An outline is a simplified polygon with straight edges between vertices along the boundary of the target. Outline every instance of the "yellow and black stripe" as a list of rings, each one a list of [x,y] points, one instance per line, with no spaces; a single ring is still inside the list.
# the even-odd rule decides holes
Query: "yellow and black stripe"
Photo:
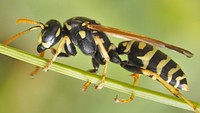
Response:
[[[121,54],[127,54],[128,56],[128,61],[125,63],[123,65],[124,68],[135,73],[144,74],[139,72],[139,69],[146,69],[151,71],[161,76],[161,78],[174,87],[183,90],[188,91],[188,87],[185,75],[184,73],[178,64],[173,61],[170,57],[159,50],[155,47],[146,43],[132,40],[133,41],[125,41],[120,43],[118,47],[118,53]],[[157,79],[156,78],[150,75],[147,75],[155,79]],[[137,71],[137,72],[134,71],[138,70]]]

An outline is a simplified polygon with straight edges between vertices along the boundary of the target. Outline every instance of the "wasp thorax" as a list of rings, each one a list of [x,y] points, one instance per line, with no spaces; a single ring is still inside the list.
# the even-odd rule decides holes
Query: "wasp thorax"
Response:
[[[44,29],[42,29],[41,33],[39,35],[38,40],[38,44],[37,51],[40,52],[41,52],[51,47],[57,43],[61,39],[62,35],[62,31],[61,24],[56,20],[49,20],[45,25]]]

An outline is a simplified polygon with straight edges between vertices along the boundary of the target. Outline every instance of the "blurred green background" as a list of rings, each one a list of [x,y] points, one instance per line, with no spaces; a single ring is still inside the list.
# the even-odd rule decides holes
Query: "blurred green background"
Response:
[[[28,18],[43,22],[44,23],[50,19],[57,19],[62,23],[66,20],[74,16],[83,16],[98,20],[104,25],[110,26],[149,36],[190,50],[196,54],[191,58],[187,58],[184,56],[166,49],[161,49],[174,59],[182,68],[186,74],[191,92],[183,92],[189,99],[200,102],[200,86],[199,88],[200,74],[199,68],[200,64],[200,47],[199,43],[200,39],[200,0],[114,0],[32,0],[1,0],[0,3],[0,42],[4,41],[14,34],[26,29],[30,27],[30,25],[23,24],[16,26],[14,21],[19,18]],[[117,94],[122,98],[127,98],[127,95],[111,90],[105,88],[100,91],[95,91],[93,87],[90,87],[87,92],[82,92],[80,89],[85,82],[78,80],[50,71],[46,73],[41,70],[35,77],[35,79],[30,79],[29,74],[35,67],[35,66],[10,58],[6,56],[0,55],[0,113],[135,113],[187,113],[191,112],[173,107],[136,97],[133,102],[126,104],[118,104],[114,103],[113,99]],[[39,30],[37,30],[22,36],[10,45],[33,54],[37,54],[36,49]],[[57,61],[82,69],[87,70],[92,68],[91,57],[85,56],[79,51],[76,57],[57,59]],[[131,74],[116,64],[109,63],[108,77],[127,82],[132,83],[132,78],[127,75]],[[170,94],[161,84],[152,80],[144,76],[138,81],[138,86]],[[110,37],[111,41],[117,45],[122,40]],[[44,57],[50,58],[53,56],[49,53]],[[102,69],[98,73],[102,74]]]

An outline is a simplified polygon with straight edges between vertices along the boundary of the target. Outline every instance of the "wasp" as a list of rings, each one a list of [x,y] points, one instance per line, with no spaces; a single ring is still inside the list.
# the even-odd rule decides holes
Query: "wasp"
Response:
[[[153,79],[157,80],[167,88],[173,94],[178,97],[181,98],[198,113],[197,107],[181,94],[178,89],[188,91],[188,87],[185,75],[179,66],[167,55],[158,50],[156,46],[170,49],[180,53],[188,57],[192,57],[194,55],[189,51],[184,49],[149,37],[141,35],[102,25],[96,21],[85,17],[73,17],[64,22],[63,26],[56,20],[50,20],[44,24],[33,20],[22,18],[16,21],[17,24],[24,23],[36,25],[24,31],[18,33],[10,38],[4,42],[4,45],[7,45],[22,35],[26,33],[40,28],[41,30],[38,40],[37,52],[39,53],[39,56],[44,57],[44,53],[49,48],[54,55],[42,70],[47,71],[51,65],[56,59],[58,57],[64,57],[75,56],[77,53],[75,45],[86,55],[92,56],[93,69],[89,71],[95,73],[98,71],[99,65],[105,65],[104,68],[101,81],[99,83],[95,88],[97,89],[101,89],[105,80],[109,61],[121,65],[121,67],[133,73],[134,81],[134,86],[142,73],[143,74],[153,78]],[[110,41],[106,34],[110,34],[118,37],[127,39],[129,41],[124,41],[119,43],[118,48]],[[130,102],[134,97],[134,93],[128,99],[122,100],[117,97],[115,98],[116,102],[122,102],[120,103]],[[121,55],[124,54],[128,56],[128,60],[122,61],[119,55]],[[86,90],[90,83],[89,79],[84,85],[83,90]],[[35,75],[38,71],[40,67],[36,67],[36,69],[30,75]],[[58,43],[59,42],[57,49],[53,48],[54,45]],[[61,52],[64,47],[65,52]]]

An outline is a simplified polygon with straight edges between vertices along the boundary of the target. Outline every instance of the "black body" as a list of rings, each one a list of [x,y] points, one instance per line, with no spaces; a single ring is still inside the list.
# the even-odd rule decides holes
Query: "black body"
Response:
[[[115,50],[114,46],[110,41],[106,34],[104,32],[92,30],[87,27],[88,24],[96,24],[98,25],[95,20],[92,20],[88,18],[82,17],[73,17],[75,18],[68,19],[64,24],[63,28],[60,28],[61,26],[57,21],[51,20],[47,22],[45,26],[49,26],[47,28],[43,29],[40,36],[42,41],[42,42],[39,43],[38,48],[38,52],[44,51],[44,50],[48,49],[58,42],[61,38],[61,37],[68,36],[69,40],[67,44],[66,42],[64,48],[66,53],[61,53],[57,56],[63,56],[67,57],[72,56],[70,55],[75,56],[77,53],[75,46],[79,46],[78,47],[85,55],[89,55],[92,56],[92,61],[94,69],[95,70],[90,70],[93,72],[97,72],[100,64],[103,65],[105,64],[105,59],[103,55],[102,53],[101,55],[100,49],[96,44],[93,37],[97,36],[102,39],[102,43],[110,58],[110,61],[118,64],[122,61],[121,60]],[[44,48],[44,43],[48,43],[45,41],[49,41],[49,45],[45,47]],[[56,34],[59,28],[61,31],[57,37],[56,35]]]

